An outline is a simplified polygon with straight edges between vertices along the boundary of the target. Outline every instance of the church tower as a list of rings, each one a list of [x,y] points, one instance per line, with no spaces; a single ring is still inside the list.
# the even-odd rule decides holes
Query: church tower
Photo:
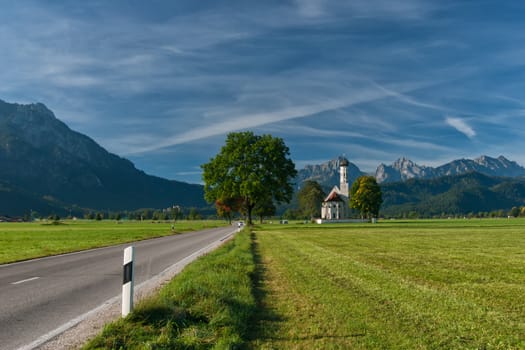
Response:
[[[349,189],[347,168],[350,162],[344,157],[340,157],[339,162],[340,182],[339,186],[334,186],[328,195],[321,204],[321,220],[335,221],[340,220],[344,220],[348,218],[349,210],[348,206],[349,194]]]
[[[339,159],[340,173],[340,183],[339,190],[340,188],[340,193],[344,195],[348,198],[349,194],[349,186],[348,181],[347,168],[349,164],[349,161],[344,157],[343,157]]]

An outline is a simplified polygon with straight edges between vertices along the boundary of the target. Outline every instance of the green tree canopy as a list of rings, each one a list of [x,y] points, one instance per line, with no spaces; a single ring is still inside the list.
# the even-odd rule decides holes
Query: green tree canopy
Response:
[[[298,193],[299,208],[303,215],[312,219],[316,217],[320,217],[321,213],[321,204],[324,199],[326,195],[323,190],[321,186],[318,182],[310,180],[306,180],[303,184],[301,188]]]
[[[276,207],[270,197],[265,198],[267,199],[262,199],[258,201],[253,210],[253,214],[259,217],[260,218],[260,222],[262,225],[264,217],[270,217],[274,215],[276,211]]]
[[[372,176],[362,176],[357,178],[352,185],[350,193],[350,207],[359,210],[362,216],[369,218],[376,217],[379,215],[379,210],[382,203],[382,195],[380,186],[377,184],[376,179]]]
[[[252,211],[259,201],[264,201],[269,197],[276,203],[289,202],[293,193],[292,179],[296,176],[295,166],[292,160],[288,158],[289,150],[282,139],[273,137],[269,135],[256,135],[252,132],[244,132],[230,133],[227,137],[226,142],[218,154],[207,163],[202,165],[205,195],[205,199],[211,203],[222,198],[241,198],[243,206],[248,216],[248,223],[252,225]]]
[[[514,217],[518,217],[520,214],[520,208],[518,207],[511,207],[513,208],[509,211],[508,215]]]

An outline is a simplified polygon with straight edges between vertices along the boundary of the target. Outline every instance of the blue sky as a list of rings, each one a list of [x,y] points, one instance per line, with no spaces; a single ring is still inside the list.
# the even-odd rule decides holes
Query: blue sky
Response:
[[[384,0],[334,1],[326,0],[240,1],[40,1],[3,1],[0,16],[0,100],[23,103],[42,102],[73,129],[90,136],[106,149],[129,159],[149,174],[195,183],[201,182],[200,167],[218,152],[229,132],[247,130],[283,137],[298,168],[323,162],[344,154],[364,171],[373,171],[380,162],[388,164],[403,156],[423,165],[437,165],[456,159],[503,155],[525,166],[525,3],[521,1],[454,1]]]

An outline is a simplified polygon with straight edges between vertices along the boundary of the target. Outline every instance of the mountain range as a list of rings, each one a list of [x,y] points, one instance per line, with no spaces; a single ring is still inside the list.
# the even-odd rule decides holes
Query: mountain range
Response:
[[[413,178],[418,179],[427,179],[436,178],[444,176],[458,175],[472,172],[476,172],[490,176],[507,177],[525,177],[525,168],[513,161],[508,160],[503,155],[497,158],[493,158],[483,155],[474,159],[459,159],[434,168],[434,167],[421,166],[404,157],[397,160],[391,165],[380,164],[375,173],[376,180],[380,183],[388,183],[408,180]]]
[[[45,213],[75,211],[85,208],[101,210],[132,210],[140,208],[166,208],[174,205],[202,207],[207,206],[203,198],[203,186],[168,180],[149,175],[138,169],[128,160],[108,152],[89,137],[74,131],[55,117],[53,113],[44,105],[39,103],[26,105],[6,103],[0,99],[0,180],[0,214],[17,215],[25,215],[31,210]]]
[[[419,165],[406,158],[400,158],[390,165],[380,164],[373,175],[378,183],[383,184],[397,182],[403,182],[412,179],[433,179],[445,176],[452,176],[466,174],[472,172],[476,172],[490,176],[503,177],[525,177],[525,168],[521,166],[517,163],[509,160],[503,156],[495,158],[483,155],[475,159],[458,159],[437,167]],[[331,188],[335,185],[339,185],[339,163],[338,159],[334,159],[319,165],[308,165],[298,171],[297,182],[300,185],[303,181],[312,180],[319,182],[325,188]],[[349,161],[348,172],[348,178],[350,185],[357,177],[367,174],[362,171],[353,163]]]

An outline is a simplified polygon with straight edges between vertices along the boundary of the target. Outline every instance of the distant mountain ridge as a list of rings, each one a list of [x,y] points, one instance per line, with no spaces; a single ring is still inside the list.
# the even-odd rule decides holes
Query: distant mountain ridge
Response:
[[[207,206],[203,198],[203,186],[168,180],[146,174],[138,169],[128,160],[108,152],[89,137],[72,130],[54,116],[53,112],[40,103],[26,105],[6,103],[0,99],[0,180],[0,214],[21,215],[20,211],[39,208],[49,210],[49,206],[53,208],[88,208],[102,210],[131,210],[141,208],[165,208],[174,205],[202,207]]]
[[[405,181],[412,178],[427,178],[434,177],[432,168],[424,166],[420,166],[410,160],[403,157],[398,159],[391,165],[380,164],[375,172],[375,176],[378,183],[392,182]]]
[[[445,176],[451,176],[465,174],[472,172],[499,177],[525,177],[525,168],[514,161],[509,160],[503,156],[496,158],[483,155],[474,159],[458,159],[437,167],[419,165],[412,161],[404,157],[398,159],[390,165],[380,164],[377,168],[374,174],[378,183],[383,184],[397,182],[403,182],[412,179],[433,179]],[[319,165],[307,165],[305,168],[298,171],[297,185],[307,180],[314,180],[320,183],[323,187],[328,188],[339,184],[339,169],[338,160],[336,159]],[[350,162],[349,171],[349,181],[350,185],[357,177],[366,174],[354,164]]]
[[[503,156],[494,158],[484,155],[474,159],[458,159],[435,168],[424,166],[420,166],[404,157],[399,159],[389,166],[382,164],[379,165],[376,171],[375,176],[379,183],[387,183],[401,181],[405,181],[412,178],[425,179],[438,178],[444,176],[458,175],[472,172],[476,172],[490,176],[509,177],[518,177],[525,176],[525,168],[513,161],[509,160]]]

